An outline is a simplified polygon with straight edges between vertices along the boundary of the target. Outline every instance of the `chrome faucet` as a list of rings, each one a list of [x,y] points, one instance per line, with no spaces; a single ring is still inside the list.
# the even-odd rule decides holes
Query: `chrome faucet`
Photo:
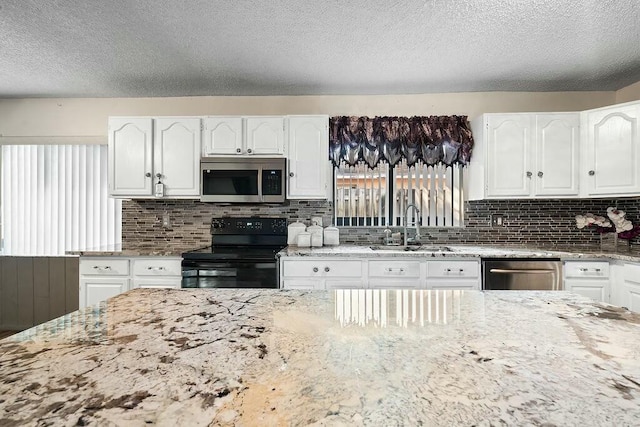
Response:
[[[404,246],[411,244],[419,244],[420,242],[419,221],[420,209],[414,204],[410,204],[405,208],[404,223]],[[408,216],[410,208],[414,209],[418,218],[414,221],[415,231],[415,235],[412,239],[408,238],[407,233],[409,219]]]

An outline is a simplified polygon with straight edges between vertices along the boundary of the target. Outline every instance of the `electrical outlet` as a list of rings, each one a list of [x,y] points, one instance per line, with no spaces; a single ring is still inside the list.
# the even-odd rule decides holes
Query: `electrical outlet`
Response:
[[[168,213],[164,213],[162,217],[162,227],[165,228],[171,228],[171,224],[170,217]]]
[[[492,214],[491,217],[491,225],[492,227],[499,226],[503,226],[504,224],[504,219],[502,214]]]

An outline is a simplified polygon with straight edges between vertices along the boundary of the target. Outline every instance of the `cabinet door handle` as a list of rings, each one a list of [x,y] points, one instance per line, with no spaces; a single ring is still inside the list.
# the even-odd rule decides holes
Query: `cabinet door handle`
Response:
[[[588,268],[580,268],[579,270],[582,272],[587,272],[588,270]]]
[[[324,270],[325,272],[329,272],[330,270],[330,268],[329,267],[325,267]]]
[[[599,268],[595,268],[595,270],[594,268],[595,272],[599,272],[602,270]]]
[[[595,175],[595,171],[594,170],[590,170],[588,173],[589,176],[591,176]]]
[[[290,172],[289,175],[290,177],[294,177],[294,173],[292,172]]]
[[[531,171],[527,171],[526,174],[527,178],[531,178],[532,177],[532,173]]]
[[[241,153],[241,149],[239,148],[237,148],[236,151],[237,153]]]
[[[151,177],[152,176],[150,172],[148,172],[144,175],[147,177]]]
[[[110,266],[93,266],[93,269],[99,269],[110,270]]]
[[[318,267],[314,267],[313,270],[313,272],[318,272],[319,271]]]
[[[250,147],[248,150],[247,148],[247,153],[250,153],[248,154],[252,153],[252,149]]]
[[[543,177],[543,172],[541,171],[539,171],[537,175],[539,176],[537,177]]]

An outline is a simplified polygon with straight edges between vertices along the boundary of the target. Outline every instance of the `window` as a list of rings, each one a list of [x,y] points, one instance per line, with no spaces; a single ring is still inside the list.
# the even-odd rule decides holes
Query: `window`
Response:
[[[107,174],[107,145],[4,145],[1,151],[1,201],[3,253],[14,255],[63,255],[67,251],[121,244],[121,201],[108,197]]]
[[[406,208],[411,204],[417,205],[420,212],[417,218],[414,209],[410,210],[410,223],[417,221],[424,227],[457,227],[463,225],[463,198],[462,179],[463,169],[461,164],[447,167],[443,165],[427,166],[420,162],[409,168],[404,159],[393,168],[385,162],[380,162],[373,170],[362,162],[352,167],[343,162],[334,171],[334,189],[335,223],[339,226],[363,226],[370,227],[403,226]]]

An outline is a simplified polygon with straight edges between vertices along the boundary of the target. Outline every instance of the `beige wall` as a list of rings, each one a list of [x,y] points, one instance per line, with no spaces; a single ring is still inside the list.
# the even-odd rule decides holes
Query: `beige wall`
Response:
[[[616,92],[479,92],[475,93],[424,94],[416,95],[332,96],[202,97],[150,98],[88,98],[66,99],[0,99],[0,143],[106,143],[107,116],[170,115],[273,115],[296,114],[360,115],[467,115],[472,119],[485,112],[577,111],[616,103]]]
[[[625,87],[621,89],[616,92],[616,103],[620,103],[632,101],[640,100],[640,81]]]

